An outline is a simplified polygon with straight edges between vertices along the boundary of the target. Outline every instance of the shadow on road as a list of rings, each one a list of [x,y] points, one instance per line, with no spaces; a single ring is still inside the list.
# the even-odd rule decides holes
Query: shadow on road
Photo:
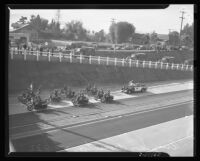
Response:
[[[114,100],[111,104],[117,105],[121,105],[128,106],[128,105],[123,103],[120,101]]]

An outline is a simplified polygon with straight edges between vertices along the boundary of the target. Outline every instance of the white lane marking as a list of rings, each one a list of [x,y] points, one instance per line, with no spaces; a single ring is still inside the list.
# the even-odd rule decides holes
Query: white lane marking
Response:
[[[150,150],[149,152],[159,150],[157,149],[165,148],[171,145],[173,146],[176,146],[174,144],[181,141],[185,140],[189,138],[192,138],[193,136],[194,135],[191,135],[187,136],[177,140],[164,145],[159,146]],[[174,147],[174,148],[175,148],[176,147]]]

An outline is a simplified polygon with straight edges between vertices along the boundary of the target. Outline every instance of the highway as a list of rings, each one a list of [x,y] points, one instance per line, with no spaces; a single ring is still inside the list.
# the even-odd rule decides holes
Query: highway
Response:
[[[59,151],[63,152],[70,151],[122,151],[139,151],[146,148],[147,151],[156,150],[158,151],[163,149],[166,151],[170,151],[174,156],[183,155],[185,151],[188,155],[192,155],[193,150],[192,147],[193,143],[191,134],[192,132],[193,123],[191,117],[189,122],[186,118],[193,116],[193,86],[192,82],[184,82],[182,83],[173,83],[161,85],[151,86],[146,93],[137,93],[130,95],[124,94],[119,91],[113,91],[112,93],[115,98],[114,102],[110,104],[106,104],[95,101],[90,97],[90,104],[84,107],[75,107],[69,104],[69,101],[53,105],[46,110],[29,112],[25,110],[23,112],[21,105],[15,103],[13,99],[10,99],[10,105],[9,109],[11,113],[9,116],[9,136],[15,151],[30,152],[35,152],[39,151],[46,152],[52,152]],[[178,146],[178,150],[170,149],[170,147]],[[143,135],[138,134],[137,130],[142,131]],[[150,134],[151,138],[146,134]],[[139,142],[135,137],[139,138]],[[142,142],[146,142],[144,146]],[[186,146],[187,144],[191,146]]]
[[[71,120],[75,119],[80,121],[82,118],[95,116],[97,117],[93,119],[97,119],[101,116],[98,115],[108,116],[112,113],[117,112],[121,114],[127,111],[127,113],[159,107],[161,105],[168,105],[179,102],[188,101],[193,99],[193,90],[185,90],[181,91],[174,92],[161,94],[143,93],[137,94],[139,97],[128,98],[126,99],[117,100],[111,104],[95,103],[89,105],[85,107],[78,107],[76,108],[72,106],[60,108],[46,110],[35,112],[30,112],[12,115],[9,116],[9,126],[11,135],[22,132],[26,131],[42,129],[41,124],[43,124],[51,122],[51,124],[59,125],[63,124],[65,125],[70,124]]]
[[[113,136],[121,134],[127,132],[132,131],[154,125],[158,124],[172,120],[183,117],[187,115],[192,115],[193,111],[193,103],[187,103],[180,105],[175,105],[171,108],[160,109],[148,112],[144,112],[136,114],[131,114],[113,118],[111,119],[106,119],[102,121],[92,123],[69,127],[63,128],[58,127],[60,126],[54,127],[57,129],[50,130],[44,133],[23,138],[12,140],[13,144],[17,152],[44,151],[52,152],[59,151],[64,150],[64,149],[76,146],[90,142]]]

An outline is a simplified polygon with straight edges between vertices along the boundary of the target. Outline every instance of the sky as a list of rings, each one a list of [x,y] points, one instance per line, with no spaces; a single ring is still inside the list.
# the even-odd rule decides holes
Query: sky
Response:
[[[78,20],[82,22],[85,28],[91,31],[100,31],[102,28],[107,34],[109,31],[109,27],[111,23],[112,18],[115,19],[115,22],[126,21],[132,24],[136,27],[136,32],[141,33],[150,33],[154,31],[159,34],[168,34],[170,28],[172,32],[173,30],[180,32],[181,20],[181,11],[185,11],[183,23],[183,27],[187,23],[192,24],[193,20],[194,7],[192,4],[186,5],[178,4],[180,5],[171,5],[165,9],[153,9],[155,10],[150,9],[146,10],[142,9],[87,9],[60,9],[60,17],[61,27],[72,20]],[[31,15],[40,15],[40,17],[44,18],[49,20],[49,22],[56,17],[57,10],[47,9],[23,9],[25,10],[19,9],[10,9],[10,29],[12,23],[18,21],[21,16],[25,16],[29,20]]]

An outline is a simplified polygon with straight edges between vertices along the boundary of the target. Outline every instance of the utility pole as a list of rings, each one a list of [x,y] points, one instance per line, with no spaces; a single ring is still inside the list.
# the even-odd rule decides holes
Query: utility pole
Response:
[[[181,18],[181,22],[180,35],[179,33],[180,39],[180,47],[181,45],[181,34],[183,22],[183,19],[186,19],[184,17],[184,13],[186,12],[182,11],[181,10],[182,16],[179,18]]]
[[[182,27],[183,23],[183,19],[186,19],[184,17],[184,13],[186,12],[182,11],[181,10],[182,16],[179,18],[181,18],[181,22],[180,35],[181,36]]]
[[[114,53],[116,53],[115,46],[116,48],[116,42],[117,44],[116,39],[115,37],[115,41],[114,44],[115,42],[114,47]],[[115,23],[115,19],[113,17],[111,20],[112,25],[113,24]]]
[[[56,12],[56,19],[55,17],[56,22],[60,24],[60,11],[59,8]]]

